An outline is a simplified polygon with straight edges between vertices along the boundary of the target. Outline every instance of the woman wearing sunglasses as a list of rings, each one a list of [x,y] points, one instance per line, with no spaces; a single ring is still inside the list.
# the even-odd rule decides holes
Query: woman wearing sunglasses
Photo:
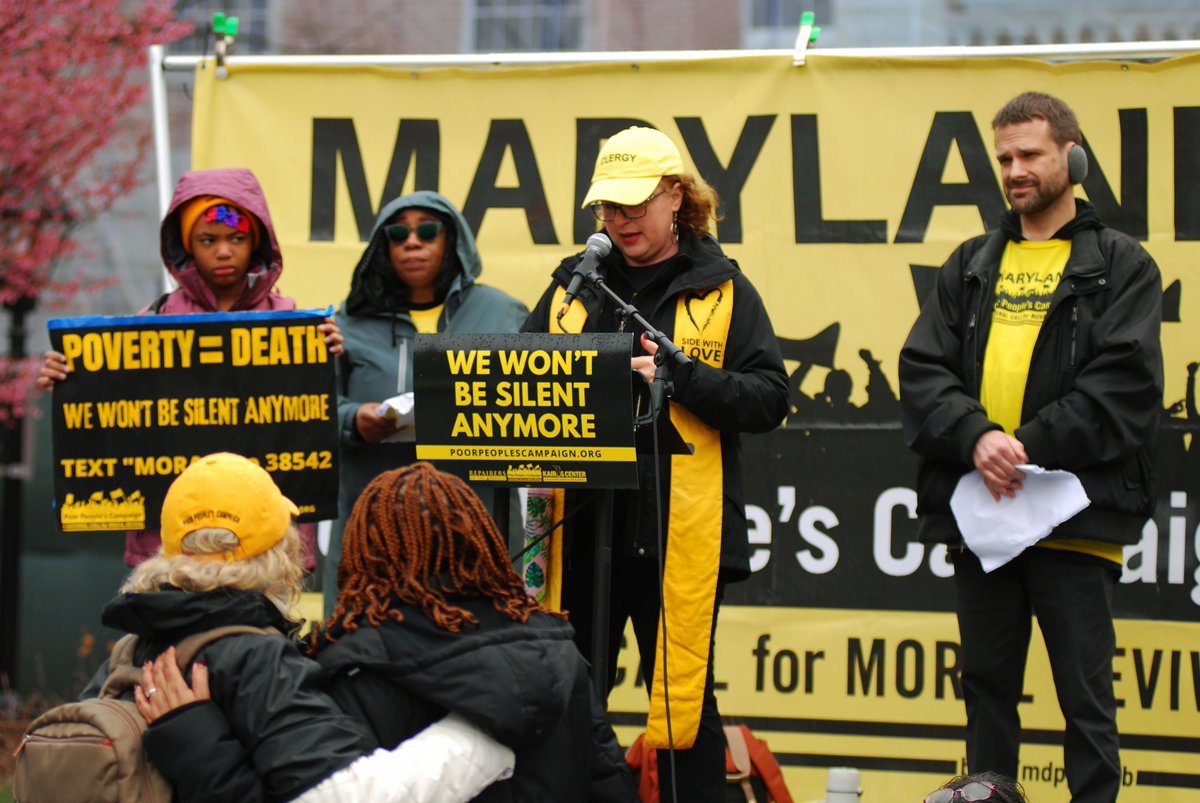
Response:
[[[431,191],[420,191],[391,200],[379,214],[364,252],[353,274],[350,292],[335,317],[344,338],[344,353],[338,361],[338,412],[341,434],[340,519],[335,527],[324,575],[325,610],[331,610],[337,597],[336,581],[344,523],[361,491],[378,474],[416,461],[412,426],[380,412],[381,402],[412,393],[413,341],[417,333],[516,333],[527,314],[525,305],[501,291],[478,283],[482,263],[471,231],[458,209],[446,197]],[[415,402],[409,395],[402,403]]]
[[[653,455],[639,456],[640,490],[615,492],[608,667],[609,689],[615,677],[617,653],[627,618],[632,620],[650,701],[646,743],[651,747],[677,747],[673,764],[662,749],[657,757],[663,801],[672,800],[670,774],[674,770],[678,801],[705,803],[725,800],[725,743],[713,688],[712,641],[724,585],[749,576],[747,526],[739,459],[739,433],[773,430],[787,414],[788,382],[776,338],[759,293],[709,232],[717,205],[716,192],[684,171],[680,151],[665,133],[635,126],[611,136],[599,152],[586,201],[614,247],[597,265],[604,282],[691,357],[691,364],[675,368],[667,418],[695,450],[692,456],[659,460],[663,492],[657,496]],[[564,310],[564,294],[581,256],[562,261],[524,329],[543,332],[635,332],[631,365],[635,387],[653,378],[656,344],[644,338],[632,321],[621,321],[612,302],[594,288],[584,286]],[[594,511],[589,508],[566,523],[561,602],[576,630],[576,642],[587,657],[591,655]],[[563,502],[567,515],[582,509],[595,492],[570,491]],[[660,588],[667,615],[666,660],[659,634]],[[660,523],[666,547],[658,549]],[[660,582],[660,554],[666,563]]]
[[[1020,783],[1005,776],[990,771],[957,777],[949,781],[941,788],[924,797],[924,803],[978,803],[985,801],[992,803],[1028,803]]]

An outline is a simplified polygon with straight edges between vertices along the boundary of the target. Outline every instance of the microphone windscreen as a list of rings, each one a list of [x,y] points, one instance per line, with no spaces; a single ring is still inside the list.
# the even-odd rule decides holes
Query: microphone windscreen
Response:
[[[597,232],[589,237],[586,244],[587,249],[596,251],[600,257],[606,257],[611,251],[612,247],[612,243],[608,236],[603,233]]]

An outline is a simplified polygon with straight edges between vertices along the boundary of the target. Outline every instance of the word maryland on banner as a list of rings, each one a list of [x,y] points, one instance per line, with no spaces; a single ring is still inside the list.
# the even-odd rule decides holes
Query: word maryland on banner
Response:
[[[637,478],[630,362],[632,333],[568,335],[534,334],[480,335],[418,335],[414,360],[415,391],[422,405],[417,417],[417,457],[476,483],[570,487],[637,487]]]
[[[328,312],[317,310],[55,319],[48,322],[52,347],[66,355],[72,373],[56,385],[53,396],[53,439],[55,504],[63,532],[158,529],[158,515],[169,484],[192,462],[211,452],[228,451],[244,455],[268,470],[285,495],[297,504],[302,522],[337,517],[338,436],[333,362],[318,326]]]
[[[1163,271],[1165,397],[1158,457],[1158,509],[1129,549],[1114,601],[1119,649],[1115,661],[1126,803],[1194,801],[1200,781],[1200,410],[1200,55],[1146,62],[1116,60],[1052,63],[1026,59],[935,59],[823,56],[817,49],[798,67],[789,54],[532,67],[411,68],[232,65],[222,81],[208,63],[196,72],[192,163],[197,167],[247,166],[262,180],[287,260],[286,290],[307,305],[324,306],[342,299],[378,209],[390,199],[414,189],[436,189],[460,207],[476,235],[485,268],[480,279],[535,304],[560,259],[577,252],[598,224],[581,205],[598,149],[608,136],[632,124],[657,127],[679,144],[686,167],[719,190],[723,214],[714,234],[762,294],[790,374],[791,411],[782,429],[742,439],[753,577],[727,589],[714,652],[722,713],[765,731],[798,800],[821,798],[828,766],[862,768],[865,803],[919,799],[962,765],[964,732],[951,566],[943,550],[916,541],[916,459],[902,443],[899,420],[897,362],[901,346],[944,261],[961,241],[997,226],[1006,208],[993,151],[991,118],[1006,101],[1028,89],[1064,97],[1079,116],[1092,171],[1075,192],[1093,202],[1102,220],[1141,241]],[[1026,683],[1021,779],[1037,803],[1063,803],[1070,798],[1062,774],[1062,723],[1039,639],[1035,637]],[[644,725],[645,693],[637,684],[636,649],[622,653],[623,681],[610,701],[626,742]]]

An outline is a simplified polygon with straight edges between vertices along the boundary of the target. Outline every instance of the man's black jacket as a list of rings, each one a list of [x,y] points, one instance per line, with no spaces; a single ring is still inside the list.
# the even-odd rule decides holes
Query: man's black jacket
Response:
[[[1013,435],[1023,444],[1031,464],[1077,473],[1092,504],[1054,530],[1049,538],[1085,538],[1121,544],[1135,543],[1154,506],[1153,452],[1162,415],[1163,374],[1160,337],[1162,290],[1158,266],[1137,241],[1102,225],[1090,204],[1077,200],[1077,216],[1054,237],[1072,240],[1071,254],[1036,341],[1030,365],[1020,428]],[[1008,240],[1021,238],[1018,217],[1010,213],[1001,229],[966,241],[949,257],[902,350],[899,367],[905,442],[923,457],[918,478],[919,535],[922,541],[957,543],[961,537],[948,505],[959,477],[973,469],[973,450],[980,435],[999,426],[988,419],[979,401],[983,357],[990,328],[997,273]]]

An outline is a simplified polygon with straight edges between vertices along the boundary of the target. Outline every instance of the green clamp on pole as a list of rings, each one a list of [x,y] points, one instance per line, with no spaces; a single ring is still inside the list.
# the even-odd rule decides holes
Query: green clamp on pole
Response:
[[[808,40],[810,44],[815,43],[819,37],[821,31],[820,27],[815,25],[815,12],[810,11],[802,12],[800,24],[802,29],[806,27],[810,29],[811,32]]]
[[[238,33],[239,25],[238,17],[227,15],[221,12],[214,12],[212,19],[212,28],[215,38],[214,49],[216,60],[217,76],[222,79],[227,78],[228,72],[225,63],[225,59]]]
[[[800,66],[804,64],[808,47],[816,42],[820,34],[820,28],[815,25],[815,13],[811,11],[804,11],[801,16],[799,29],[795,44],[793,61],[794,65]]]

